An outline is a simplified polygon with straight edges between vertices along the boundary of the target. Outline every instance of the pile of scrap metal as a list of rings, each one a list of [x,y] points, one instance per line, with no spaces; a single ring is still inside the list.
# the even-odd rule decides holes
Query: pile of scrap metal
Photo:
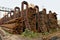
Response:
[[[39,11],[39,7],[38,6],[30,7],[29,6],[27,2],[25,1],[23,1],[21,7],[21,12],[19,7],[15,7],[14,10],[13,10],[7,13],[9,14],[5,15],[1,20],[0,18],[0,26],[4,28],[6,31],[7,29],[7,28],[11,30],[8,30],[10,33],[19,34],[25,31],[25,29],[28,29],[35,32],[49,32],[51,28],[52,29],[56,29],[60,27],[58,26],[57,21],[57,14],[54,12],[53,14],[50,10],[48,15],[46,12],[46,11],[45,7],[42,11]],[[24,9],[24,5],[26,5],[26,9]]]

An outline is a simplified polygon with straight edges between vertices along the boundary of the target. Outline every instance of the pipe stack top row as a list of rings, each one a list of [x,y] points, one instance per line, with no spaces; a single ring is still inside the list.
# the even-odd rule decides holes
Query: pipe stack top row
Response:
[[[25,29],[27,28],[28,29],[35,32],[49,32],[51,28],[52,29],[56,29],[60,27],[58,26],[57,21],[57,14],[54,12],[53,14],[50,10],[48,14],[46,13],[46,9],[45,8],[41,11],[39,11],[39,7],[37,5],[33,7],[35,8],[29,7],[28,8],[28,3],[25,1],[23,1],[21,7],[21,12],[19,7],[15,7],[13,11],[12,9],[9,13],[8,11],[8,14],[3,17],[0,21],[0,25],[4,24],[4,23],[9,21],[10,20],[20,17],[22,17],[24,21]],[[26,9],[24,9],[24,5],[26,5]],[[22,31],[24,29],[23,27]]]

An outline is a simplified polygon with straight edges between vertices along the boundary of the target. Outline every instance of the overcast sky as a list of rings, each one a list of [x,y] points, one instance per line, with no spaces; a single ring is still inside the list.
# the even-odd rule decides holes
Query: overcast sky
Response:
[[[30,4],[31,2],[31,4],[38,5],[39,6],[39,10],[43,10],[41,9],[45,8],[47,9],[47,14],[49,10],[52,10],[52,12],[56,12],[58,15],[57,16],[59,21],[60,17],[60,0],[0,0],[0,6],[9,8],[13,8],[17,6],[20,7],[21,7],[21,3],[22,1],[26,1]],[[3,13],[1,11],[0,14],[0,18],[3,17]]]

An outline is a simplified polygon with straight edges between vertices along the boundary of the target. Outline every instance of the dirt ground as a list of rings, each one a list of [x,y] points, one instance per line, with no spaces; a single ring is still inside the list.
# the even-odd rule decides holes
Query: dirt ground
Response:
[[[24,37],[20,35],[12,34],[9,33],[3,30],[1,26],[0,28],[0,40],[44,40],[43,39],[42,37],[34,38]],[[50,34],[46,36],[43,36],[47,39],[44,39],[45,40],[52,39],[50,38],[56,37],[54,38],[59,37],[60,37],[60,31],[57,31],[57,32]],[[60,39],[59,38],[59,40],[60,40]]]
[[[40,38],[33,38],[23,37],[20,35],[15,35],[17,34],[13,35],[15,34],[9,34],[9,33],[5,31],[0,27],[0,40],[42,40],[41,36]]]

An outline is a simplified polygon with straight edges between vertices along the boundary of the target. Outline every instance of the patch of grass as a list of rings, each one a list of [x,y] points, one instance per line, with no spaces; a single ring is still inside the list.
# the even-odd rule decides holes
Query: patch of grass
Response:
[[[21,35],[25,37],[32,37],[30,38],[38,37],[38,33],[31,31],[27,29],[25,29],[25,30]]]
[[[53,33],[58,31],[55,29],[50,29],[49,33]]]
[[[49,35],[51,33],[47,32],[45,32],[41,34],[45,35]]]

